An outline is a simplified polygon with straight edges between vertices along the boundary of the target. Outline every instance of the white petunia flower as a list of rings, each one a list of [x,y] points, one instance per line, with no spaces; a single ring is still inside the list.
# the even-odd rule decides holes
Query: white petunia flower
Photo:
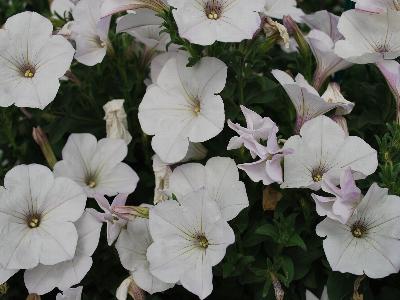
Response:
[[[63,293],[58,293],[56,296],[56,300],[81,300],[81,299],[83,288],[84,287],[80,286],[75,288],[70,288],[62,292]]]
[[[122,231],[115,246],[117,250],[122,264],[125,269],[129,270],[134,281],[141,289],[151,294],[164,291],[174,286],[174,284],[163,282],[152,275],[149,270],[149,263],[146,256],[147,250],[152,243],[153,242],[149,231],[149,221],[146,219],[140,218],[136,218],[132,221],[128,221],[127,228]]]
[[[105,114],[104,120],[106,121],[106,126],[107,138],[123,139],[128,145],[131,142],[132,138],[128,130],[127,116],[123,105],[125,100],[121,99],[118,99],[107,102],[103,107]]]
[[[92,66],[102,62],[107,52],[107,48],[109,43],[108,36],[111,18],[111,16],[102,18],[100,11],[103,0],[81,0],[72,11],[72,13],[74,20],[72,26],[71,25],[72,37],[76,44],[76,50],[75,59],[81,63],[88,66]]]
[[[381,188],[376,184],[373,184],[358,206],[355,213],[345,225],[337,221],[327,218],[317,225],[316,231],[319,236],[325,238],[323,242],[324,252],[333,271],[346,272],[358,275],[365,275],[371,278],[382,278],[394,273],[400,272],[400,257],[398,254],[400,250],[400,212],[399,197],[388,194],[388,190]]]
[[[263,12],[266,15],[270,17],[278,19],[282,19],[284,16],[289,15],[297,22],[302,22],[302,16],[304,16],[304,12],[300,9],[296,7],[298,5],[297,4],[296,0],[265,0],[265,6]]]
[[[54,0],[51,2],[50,9],[52,13],[53,14],[57,14],[62,17],[67,16],[72,10],[80,0]]]
[[[335,48],[335,53],[339,56],[353,63],[361,64],[374,63],[386,60],[395,59],[400,56],[400,12],[391,10],[388,10],[380,14],[370,13],[357,10],[351,10],[343,13],[339,21],[338,28],[345,39],[337,42]]]
[[[319,190],[321,187],[321,183],[325,174],[338,178],[345,168],[350,167],[353,172],[354,179],[362,179],[371,174],[378,168],[377,151],[370,147],[365,141],[358,137],[346,135],[342,128],[329,118],[324,116],[320,116],[304,124],[300,131],[300,135],[293,136],[288,139],[285,144],[284,149],[293,149],[293,154],[285,156],[284,163],[284,181],[282,185],[283,188],[309,188],[313,190]]]
[[[381,13],[385,12],[387,9],[391,9],[396,11],[400,11],[400,1],[398,0],[353,0],[351,1],[356,2],[356,6],[355,6],[357,9],[370,12]]]
[[[165,32],[162,32],[163,28],[162,25],[163,19],[157,16],[155,12],[147,9],[143,9],[141,10],[137,10],[136,13],[131,13],[127,14],[119,19],[117,23],[117,33],[125,32],[133,36],[147,47],[152,50],[159,51],[163,52],[167,50],[167,46],[171,40],[169,34]],[[177,48],[171,45],[168,47]]]
[[[248,207],[249,204],[245,186],[243,182],[239,181],[239,171],[233,159],[221,157],[215,157],[208,160],[205,166],[198,163],[190,163],[179,166],[175,169],[170,177],[170,183],[169,192],[173,194],[177,197],[178,201],[187,194],[195,191],[204,188],[209,198],[216,202],[221,212],[223,218],[228,221],[236,217],[244,208]]]
[[[118,194],[118,193],[129,194],[134,191],[139,180],[138,176],[132,168],[126,164],[121,162],[126,156],[128,151],[127,146],[123,140],[106,138],[98,141],[92,134],[71,134],[62,152],[63,160],[58,162],[54,167],[54,172],[57,177],[65,177],[70,178],[83,187],[88,196],[92,197],[96,194],[111,196]]]
[[[181,37],[188,39],[191,43],[203,45],[212,45],[215,41],[228,42],[239,42],[246,39],[251,39],[256,31],[260,28],[261,20],[259,12],[263,11],[265,0],[200,0],[168,0],[168,3],[176,9],[173,13]]]
[[[86,197],[82,189],[70,179],[64,178],[54,178],[53,174],[48,168],[38,165],[21,165],[9,170],[4,179],[4,185],[5,189],[0,195],[0,250],[2,254],[0,258],[0,265],[7,269],[28,269],[36,267],[39,263],[49,265],[56,264],[73,258],[77,244],[78,234],[74,222],[82,215],[86,202]]]
[[[16,269],[12,270],[6,269],[0,266],[0,284],[2,284],[6,282],[10,278],[20,270]]]
[[[169,51],[164,53],[159,54],[152,59],[150,66],[150,79],[148,79],[148,84],[146,85],[150,85],[153,83],[157,83],[158,77],[160,74],[163,68],[166,64],[171,58],[175,58],[177,55],[177,53],[173,51]]]
[[[91,268],[93,261],[91,257],[98,245],[102,224],[98,222],[95,216],[91,214],[90,209],[89,208],[75,224],[78,234],[78,241],[74,257],[70,260],[53,265],[45,265],[41,264],[34,268],[25,271],[24,280],[29,293],[35,293],[39,295],[45,294],[51,291],[56,287],[63,291],[65,291],[74,285],[79,284]]]
[[[147,251],[147,258],[150,264],[150,272],[156,277],[165,282],[174,283],[180,282],[182,286],[202,299],[206,298],[212,291],[212,267],[218,264],[224,257],[228,246],[234,242],[235,238],[233,231],[228,224],[221,216],[216,202],[209,198],[205,190],[199,190],[185,196],[177,201],[172,200],[164,201],[150,210],[149,225],[151,235],[154,241]]]
[[[59,80],[66,72],[69,68],[74,54],[74,50],[70,43],[63,37],[58,35],[52,36],[53,26],[49,20],[34,12],[23,12],[9,18],[0,32],[0,106],[5,107],[14,104],[19,107],[28,107],[44,109],[56,96],[60,85]]]
[[[291,76],[284,72],[279,70],[273,70],[272,73],[285,90],[293,104],[296,110],[297,114],[296,126],[295,131],[298,132],[304,123],[316,117],[324,114],[332,110],[341,105],[337,103],[330,103],[321,98],[319,94],[305,79],[302,74],[298,74],[294,81]]]
[[[188,60],[188,56],[181,52],[175,57],[170,59],[165,65],[158,76],[157,82],[148,87],[147,91],[139,107],[139,120],[144,133],[154,136],[152,140],[152,147],[165,163],[175,163],[183,159],[187,154],[190,142],[197,143],[206,141],[216,136],[222,131],[225,119],[224,104],[221,97],[217,94],[221,92],[225,86],[227,74],[227,66],[220,60],[208,57],[201,59],[199,63],[192,67],[186,67]]]
[[[321,10],[309,15],[304,15],[302,18],[305,23],[312,29],[318,30],[323,32],[331,38],[334,43],[341,39],[343,39],[343,35],[339,32],[338,28],[339,16],[336,15],[325,10]]]

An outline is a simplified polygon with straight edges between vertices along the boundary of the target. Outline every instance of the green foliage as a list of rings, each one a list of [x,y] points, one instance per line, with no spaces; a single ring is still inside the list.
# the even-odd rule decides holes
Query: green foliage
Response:
[[[253,183],[241,172],[250,201],[250,207],[242,212],[231,224],[236,234],[236,243],[229,247],[224,261],[214,269],[214,291],[210,299],[250,300],[275,299],[272,280],[274,275],[280,281],[285,292],[285,299],[304,300],[305,290],[309,289],[319,295],[327,283],[330,300],[349,299],[353,293],[354,276],[332,272],[325,258],[321,239],[315,235],[315,227],[321,219],[315,214],[315,206],[307,190],[282,190],[283,196],[274,212],[263,212],[262,207],[262,185]],[[70,133],[90,132],[100,138],[106,135],[102,107],[110,99],[123,98],[128,116],[129,128],[133,138],[126,161],[137,171],[141,179],[137,189],[128,201],[132,204],[145,202],[152,203],[154,180],[151,167],[151,154],[150,139],[141,130],[137,119],[138,106],[145,92],[144,80],[148,77],[149,61],[153,54],[126,34],[116,35],[113,27],[110,37],[114,49],[99,66],[89,68],[75,62],[72,67],[73,77],[67,82],[63,82],[55,101],[44,110],[33,110],[23,111],[14,107],[0,110],[0,183],[6,172],[16,164],[25,163],[47,164],[31,137],[32,127],[40,125],[48,135],[57,157],[61,158],[61,151]],[[277,46],[271,48],[261,33],[252,40],[236,44],[217,43],[207,47],[192,45],[179,36],[171,11],[162,14],[165,29],[171,36],[172,42],[179,45],[191,54],[193,64],[204,56],[214,56],[224,61],[229,67],[227,84],[222,94],[225,104],[226,118],[236,122],[245,122],[238,106],[243,104],[264,116],[270,117],[279,124],[281,138],[287,138],[292,135],[295,121],[295,112],[287,96],[271,75],[271,70],[276,68],[289,71],[295,74],[304,70],[304,61],[300,55],[283,53]],[[336,75],[346,98],[357,104],[348,120],[351,134],[360,136],[379,151],[379,172],[360,183],[364,193],[373,180],[389,188],[391,193],[400,195],[400,125],[385,126],[395,119],[395,103],[382,77],[374,66],[355,66],[346,71]],[[107,246],[104,235],[95,254],[93,267],[84,280],[84,299],[97,300],[114,299],[115,291],[120,283],[128,274],[121,266],[115,248]],[[382,280],[363,280],[361,288],[366,300],[381,300],[400,299],[400,275],[394,275]],[[226,128],[220,135],[205,144],[209,151],[209,156],[231,156],[238,164],[251,161],[250,155],[242,150],[226,152],[226,145],[234,133]],[[28,9],[32,9],[49,16],[47,0],[0,1],[0,25],[12,14]],[[344,7],[344,2],[331,0],[321,1],[304,0],[301,5],[308,12],[324,9],[339,13]],[[9,281],[9,291],[2,299],[24,299],[26,292],[23,282],[23,275],[20,273]],[[197,299],[180,286],[165,293],[147,297],[151,300],[166,299]],[[55,299],[53,292],[41,299]],[[89,201],[89,206],[95,207],[94,203]]]

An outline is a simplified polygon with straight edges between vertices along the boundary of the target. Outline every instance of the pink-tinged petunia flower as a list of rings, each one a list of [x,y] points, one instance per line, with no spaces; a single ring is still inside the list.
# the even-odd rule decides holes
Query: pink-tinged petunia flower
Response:
[[[333,197],[329,197],[319,196],[315,194],[311,194],[316,204],[317,213],[321,216],[326,216],[343,224],[346,224],[352,215],[361,198],[361,190],[357,187],[352,173],[351,168],[346,168],[339,177],[340,187],[337,187],[338,179],[327,174],[323,178],[321,186],[323,191],[333,195]]]
[[[396,100],[397,106],[397,122],[400,123],[400,65],[398,62],[394,61],[382,61],[384,62],[379,62],[377,65],[379,69],[385,78]]]
[[[114,207],[124,206],[127,200],[128,194],[118,194],[114,199],[111,205],[105,197],[101,195],[95,195],[94,197],[97,203],[104,212],[105,213],[101,213],[97,212],[95,214],[97,218],[100,222],[105,222],[107,225],[107,242],[110,247],[118,237],[123,227],[125,227],[127,223],[127,220],[121,217],[121,215],[114,211]]]
[[[266,117],[262,117],[258,114],[242,105],[241,104],[241,109],[246,121],[246,127],[242,127],[240,124],[234,123],[230,120],[227,121],[229,127],[236,132],[239,136],[232,137],[227,147],[227,150],[231,150],[238,149],[244,145],[245,145],[244,141],[249,134],[252,137],[257,141],[266,141],[271,134],[273,132],[277,131],[277,126],[270,118]],[[254,159],[257,155],[255,152],[249,149],[252,156]]]

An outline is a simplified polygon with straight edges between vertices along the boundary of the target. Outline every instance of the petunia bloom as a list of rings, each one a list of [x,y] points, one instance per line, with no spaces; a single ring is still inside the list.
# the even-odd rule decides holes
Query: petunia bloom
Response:
[[[298,74],[294,80],[291,76],[284,72],[279,70],[273,70],[272,73],[285,90],[293,104],[296,110],[297,115],[295,131],[298,132],[304,123],[316,117],[324,114],[332,110],[341,105],[337,103],[330,103],[321,98],[319,94],[305,79],[303,75]]]
[[[0,250],[2,254],[0,258],[0,265],[4,268],[12,270],[19,269],[28,269],[36,267],[39,263],[49,265],[56,264],[73,258],[76,249],[78,238],[77,230],[73,222],[77,221],[82,214],[86,203],[86,197],[82,189],[70,179],[64,178],[55,178],[52,172],[46,167],[35,164],[31,165],[22,165],[15,167],[8,172],[4,179],[4,188],[0,194]]]
[[[256,31],[260,28],[261,20],[259,12],[263,11],[265,0],[207,0],[203,1],[191,0],[169,0],[167,2],[177,10],[172,11],[177,24],[180,36],[195,44],[206,45],[212,45],[215,41],[228,42],[239,42],[246,39],[251,39]]]
[[[66,72],[69,68],[75,51],[69,42],[63,37],[59,35],[52,36],[53,26],[49,20],[34,12],[23,12],[9,18],[0,32],[0,106],[5,107],[14,104],[19,107],[28,107],[44,109],[47,105],[53,101],[57,94],[60,85],[59,80]]]
[[[338,180],[328,175],[324,176],[321,186],[323,191],[333,195],[333,197],[329,197],[319,196],[315,194],[311,194],[316,204],[317,213],[321,216],[326,216],[343,224],[346,224],[353,213],[361,198],[361,190],[356,185],[350,168],[346,168],[339,177],[340,188],[336,186]]]
[[[57,177],[65,177],[70,178],[83,187],[88,197],[92,197],[96,194],[113,196],[119,193],[128,194],[132,193],[135,189],[139,179],[134,170],[126,164],[121,162],[126,156],[128,151],[126,143],[123,140],[106,138],[97,141],[93,135],[89,134],[71,134],[62,152],[63,160],[58,162],[54,167],[54,172]]]
[[[216,202],[221,212],[223,218],[229,221],[236,217],[244,208],[248,207],[249,204],[244,183],[239,180],[239,172],[233,159],[221,157],[213,157],[207,161],[205,166],[198,163],[190,163],[179,166],[175,169],[170,177],[169,188],[169,192],[177,197],[178,201],[187,194],[204,188],[210,199]]]
[[[153,243],[149,230],[149,220],[141,218],[137,218],[132,221],[128,221],[127,228],[122,231],[115,246],[117,250],[122,264],[125,269],[129,270],[134,281],[141,289],[151,294],[164,291],[174,286],[174,284],[163,282],[152,275],[149,270],[149,263],[146,256],[148,247]]]
[[[182,286],[202,299],[211,294],[213,288],[212,281],[212,267],[218,264],[224,257],[228,246],[234,242],[235,238],[234,233],[228,224],[221,216],[216,202],[209,198],[205,190],[200,190],[188,194],[177,201],[171,200],[160,203],[150,210],[149,225],[151,235],[154,241],[147,251],[147,258],[150,264],[150,272],[156,277],[165,282],[182,284]]]
[[[241,110],[245,118],[246,122],[246,127],[242,127],[240,124],[234,123],[230,120],[227,121],[229,127],[236,132],[239,136],[231,138],[227,147],[227,150],[231,150],[238,149],[244,145],[245,143],[246,136],[251,136],[257,141],[266,141],[272,132],[277,132],[277,126],[270,118],[266,117],[262,117],[258,114],[242,105],[241,106]],[[258,155],[249,148],[252,157],[254,158]]]
[[[91,268],[93,261],[91,257],[98,245],[102,224],[96,220],[95,216],[88,209],[75,224],[78,234],[78,241],[74,257],[70,260],[53,265],[46,265],[40,264],[35,268],[25,271],[24,280],[29,293],[35,293],[39,295],[45,294],[51,291],[56,287],[63,291],[65,291],[74,285],[79,284]]]
[[[375,183],[370,188],[368,192],[357,207],[355,212],[346,224],[327,218],[317,225],[316,231],[319,236],[325,238],[323,242],[324,252],[333,271],[346,272],[358,275],[365,275],[371,278],[382,278],[394,273],[398,273],[400,269],[400,257],[398,254],[400,250],[400,208],[399,204],[400,198],[392,195],[388,195],[388,190],[381,188]]]
[[[107,102],[103,107],[105,114],[104,120],[106,121],[106,126],[107,138],[111,138],[122,139],[128,144],[131,142],[132,138],[128,130],[127,116],[123,105],[125,100],[121,99],[118,99]]]
[[[56,296],[56,300],[81,300],[81,299],[83,288],[82,286],[79,286],[75,288],[70,288],[66,290],[61,293],[58,293]]]
[[[146,134],[153,135],[152,146],[154,150],[165,163],[175,163],[183,159],[187,154],[190,142],[197,143],[206,141],[216,136],[222,131],[225,119],[224,106],[222,99],[218,94],[222,91],[226,83],[227,67],[223,62],[215,58],[202,58],[199,63],[192,67],[186,67],[188,60],[188,56],[181,52],[176,57],[172,58],[166,63],[154,84],[148,87],[147,91],[139,107],[139,119],[142,129]]]
[[[72,37],[76,44],[76,50],[75,59],[81,63],[88,66],[92,66],[102,62],[107,52],[107,48],[109,43],[108,38],[108,33],[110,25],[111,17],[107,17],[101,18],[100,8],[103,2],[102,0],[81,0],[72,11],[74,20],[72,26],[71,25]]]
[[[398,0],[353,0],[351,1],[356,2],[355,8],[357,9],[370,12],[381,13],[385,12],[387,9],[391,9],[396,11],[400,11],[400,1]]]
[[[283,188],[309,188],[316,191],[320,189],[323,178],[328,175],[339,178],[344,169],[350,167],[353,173],[354,179],[362,179],[376,171],[378,165],[377,152],[362,139],[354,136],[347,136],[341,127],[328,117],[320,116],[304,124],[300,131],[300,135],[290,137],[283,147],[293,149],[293,154],[286,155],[284,161],[284,181],[282,185]]]
[[[350,10],[343,13],[339,20],[338,29],[341,32],[345,39],[337,42],[335,46],[335,53],[340,57],[353,63],[362,64],[382,62],[380,61],[395,59],[400,56],[400,12],[392,10],[388,10],[380,14],[364,12],[357,10]]]
[[[296,0],[266,0],[265,2],[265,6],[263,11],[263,15],[264,14],[270,17],[278,19],[282,19],[284,16],[289,15],[297,22],[302,22],[302,16],[304,16],[304,12],[300,9],[296,7],[297,3]]]
[[[335,111],[335,115],[345,115],[350,114],[353,109],[355,105],[354,103],[349,101],[345,99],[341,91],[339,84],[335,83],[336,82],[331,82],[330,84],[329,82],[327,89],[323,95],[321,96],[326,102],[331,103],[335,103],[339,105],[336,109]]]

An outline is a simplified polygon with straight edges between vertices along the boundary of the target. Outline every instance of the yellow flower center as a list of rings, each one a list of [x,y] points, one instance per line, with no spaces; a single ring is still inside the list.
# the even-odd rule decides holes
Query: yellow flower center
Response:
[[[364,224],[361,223],[361,222],[357,222],[351,226],[351,232],[353,236],[353,237],[357,238],[361,238],[366,234],[367,230],[367,229]]]
[[[209,245],[209,243],[207,239],[204,235],[199,235],[197,238],[198,243],[201,248],[207,249]]]
[[[97,184],[96,185],[96,181],[92,180],[90,180],[87,182],[87,186],[90,188],[95,188]]]
[[[24,77],[29,78],[33,78],[35,74],[34,75],[34,71],[30,69],[27,69],[24,73]]]
[[[37,228],[38,227],[40,223],[40,219],[38,217],[34,216],[33,217],[32,216],[28,222],[28,226],[33,229],[33,228]]]
[[[208,19],[212,20],[216,20],[219,19],[219,16],[217,12],[213,11],[212,11],[207,15]]]
[[[320,182],[322,179],[322,175],[320,174],[315,174],[313,177],[313,181],[316,182]]]

